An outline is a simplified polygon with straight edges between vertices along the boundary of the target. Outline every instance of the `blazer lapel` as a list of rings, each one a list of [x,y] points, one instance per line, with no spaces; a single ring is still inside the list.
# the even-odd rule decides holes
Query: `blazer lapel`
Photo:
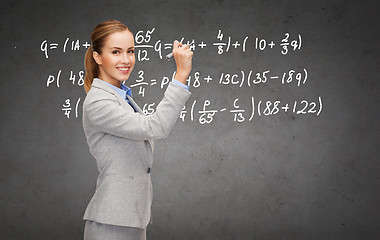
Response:
[[[120,94],[119,94],[100,80],[95,78],[93,82],[92,87],[96,87],[104,90],[114,95],[115,96],[119,99],[120,99],[123,104],[125,103],[126,104],[130,107],[134,108],[138,113],[145,115],[141,109],[134,101],[130,96],[126,95],[127,98],[130,103],[129,105],[126,101],[126,100],[121,97]]]
[[[130,103],[135,110],[140,113],[144,115],[145,115],[140,107],[134,102],[133,98],[128,95],[126,95],[127,98]]]

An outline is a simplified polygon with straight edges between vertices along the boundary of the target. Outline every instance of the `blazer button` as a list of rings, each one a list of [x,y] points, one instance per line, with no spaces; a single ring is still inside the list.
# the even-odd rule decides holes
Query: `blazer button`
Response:
[[[151,171],[151,168],[149,166],[146,171],[147,171],[148,175]]]

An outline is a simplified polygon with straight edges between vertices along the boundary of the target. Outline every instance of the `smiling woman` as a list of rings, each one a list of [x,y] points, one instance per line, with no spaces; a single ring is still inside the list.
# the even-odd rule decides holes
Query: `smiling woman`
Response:
[[[93,53],[93,57],[98,65],[100,71],[99,78],[115,86],[120,88],[121,82],[127,80],[135,64],[134,45],[134,41],[133,36],[131,32],[127,30],[123,31],[114,33],[107,37],[104,45],[102,51],[102,55],[95,51]]]
[[[151,218],[151,207],[153,194],[150,174],[152,170],[154,144],[153,140],[167,137],[171,131],[180,114],[183,107],[190,96],[189,87],[184,84],[191,70],[193,53],[188,46],[180,44],[177,40],[173,44],[173,53],[177,67],[176,75],[167,88],[161,102],[157,105],[156,112],[152,115],[146,116],[138,105],[133,101],[131,89],[121,83],[128,79],[135,64],[134,45],[133,33],[121,22],[114,20],[110,20],[97,25],[91,36],[92,46],[88,49],[85,58],[85,66],[86,72],[84,88],[87,94],[83,104],[83,127],[91,153],[96,160],[99,172],[95,192],[82,218],[86,221],[84,235],[84,240],[107,239],[146,239],[146,228]]]

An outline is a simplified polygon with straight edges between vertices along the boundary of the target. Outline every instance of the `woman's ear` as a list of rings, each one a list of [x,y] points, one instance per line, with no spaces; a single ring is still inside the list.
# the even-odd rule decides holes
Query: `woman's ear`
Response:
[[[98,54],[98,53],[94,51],[93,53],[93,57],[95,61],[98,65],[102,65],[102,63],[100,54]]]

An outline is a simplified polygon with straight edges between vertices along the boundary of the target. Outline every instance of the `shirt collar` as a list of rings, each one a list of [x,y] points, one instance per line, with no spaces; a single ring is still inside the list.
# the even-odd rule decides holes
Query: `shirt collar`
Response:
[[[113,89],[124,99],[126,99],[126,95],[130,96],[131,97],[132,97],[132,93],[131,89],[123,84],[121,84],[121,88],[119,88],[109,83],[98,78],[96,78],[100,80],[109,86]]]
[[[132,97],[132,90],[128,87],[123,84],[121,84],[121,89],[123,89],[126,93],[128,96]]]

